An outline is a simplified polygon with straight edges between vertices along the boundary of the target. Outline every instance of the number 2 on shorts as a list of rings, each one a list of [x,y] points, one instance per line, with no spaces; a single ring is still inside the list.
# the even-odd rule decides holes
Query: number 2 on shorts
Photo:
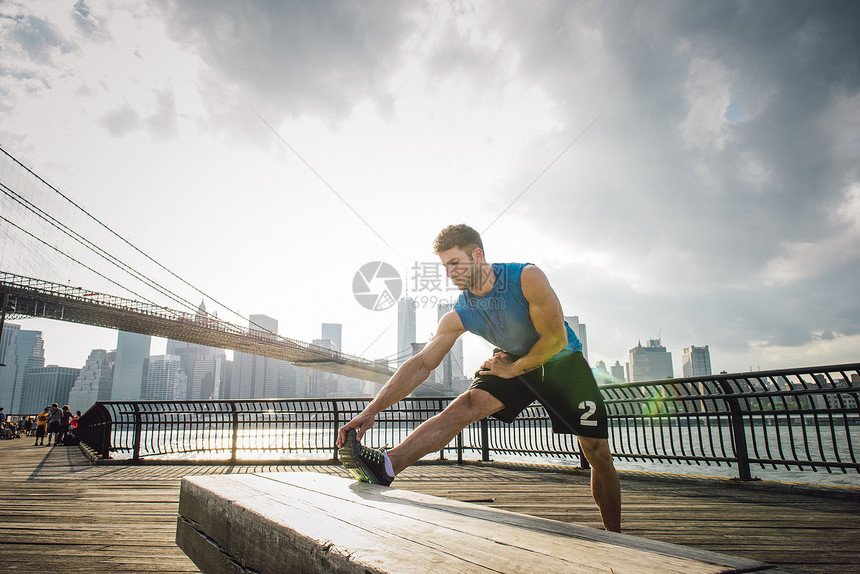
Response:
[[[592,401],[583,401],[579,403],[578,408],[586,411],[581,415],[580,420],[580,424],[584,426],[597,426],[598,422],[595,420],[591,420],[590,416],[591,417],[595,414],[596,410],[596,403]]]

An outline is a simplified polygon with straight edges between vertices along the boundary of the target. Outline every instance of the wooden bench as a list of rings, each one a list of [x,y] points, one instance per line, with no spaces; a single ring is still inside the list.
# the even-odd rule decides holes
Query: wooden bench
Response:
[[[393,488],[387,488],[316,473],[274,473],[187,477],[182,480],[176,543],[204,573],[380,573],[436,572],[453,574],[476,573],[667,573],[702,574],[758,571],[772,574],[784,571],[760,562],[549,520]]]

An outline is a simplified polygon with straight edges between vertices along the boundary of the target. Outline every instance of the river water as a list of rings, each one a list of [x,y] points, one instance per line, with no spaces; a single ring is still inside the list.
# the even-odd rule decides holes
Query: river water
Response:
[[[852,449],[860,446],[860,425],[827,428],[819,435],[801,427],[758,427],[746,433],[750,458],[774,460],[827,461],[857,462]],[[333,432],[329,429],[256,429],[240,429],[237,456],[238,460],[327,460],[333,456]],[[700,455],[704,452],[711,454],[711,441],[718,447],[720,435],[726,444],[730,443],[728,427],[704,429],[701,438],[697,427],[686,429],[649,429],[632,435],[626,428],[614,428],[611,440],[615,452],[635,453]],[[222,428],[205,431],[144,432],[142,455],[167,450],[173,452],[156,458],[205,460],[229,458],[229,447],[232,443],[232,431]],[[804,467],[751,463],[751,476],[764,480],[798,483],[860,487],[860,472],[854,469],[832,471],[806,464]],[[737,478],[737,464],[666,462],[631,460],[616,455],[617,469],[685,475]],[[493,426],[490,432],[490,443],[495,448],[514,450],[511,446],[538,450],[549,441],[551,451],[569,451],[570,438],[563,435],[548,435],[541,429],[528,430]],[[362,441],[369,446],[393,446],[402,441],[411,429],[377,425]],[[491,460],[574,466],[579,464],[579,457],[519,455],[491,452]],[[480,455],[476,450],[465,450],[465,459],[477,459]],[[450,459],[456,457],[456,451],[450,449],[445,456]],[[126,452],[118,452],[116,458],[131,456]],[[426,458],[438,458],[438,452]]]

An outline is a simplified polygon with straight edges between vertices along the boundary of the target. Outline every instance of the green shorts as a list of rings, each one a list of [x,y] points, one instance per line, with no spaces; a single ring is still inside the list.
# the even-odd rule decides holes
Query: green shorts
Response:
[[[506,379],[478,371],[470,388],[484,390],[502,402],[505,407],[491,416],[507,423],[512,423],[519,414],[534,401],[538,401],[546,410],[551,420],[553,432],[597,438],[608,438],[608,422],[604,402],[592,372],[580,351],[544,364],[541,368],[514,378]]]

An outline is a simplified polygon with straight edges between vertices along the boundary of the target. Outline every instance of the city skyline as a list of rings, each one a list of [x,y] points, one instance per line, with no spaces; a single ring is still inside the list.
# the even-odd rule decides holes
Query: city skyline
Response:
[[[498,4],[476,0],[414,4],[249,2],[211,7],[184,1],[0,3],[4,65],[0,71],[0,145],[12,156],[178,276],[204,291],[207,310],[233,323],[246,325],[227,308],[279,317],[283,335],[306,342],[318,338],[321,321],[344,325],[343,352],[374,360],[397,352],[396,308],[363,306],[353,295],[354,274],[369,262],[386,262],[419,305],[415,339],[425,342],[435,328],[437,299],[455,297],[432,252],[432,239],[447,224],[466,222],[482,233],[488,262],[526,261],[540,266],[556,290],[565,315],[581,317],[589,326],[589,358],[613,364],[639,339],[660,338],[673,352],[676,374],[683,347],[708,344],[717,370],[732,372],[854,362],[860,343],[860,303],[853,289],[860,276],[860,76],[857,2],[683,2],[660,0],[632,5],[619,1]],[[0,221],[0,270],[95,290],[55,253],[41,259],[10,224]],[[108,348],[116,334],[58,322],[27,320],[19,323],[51,340],[47,361],[63,366],[80,363],[92,348]],[[490,350],[469,337],[463,341],[467,372]],[[145,275],[171,287],[180,281],[161,272]],[[203,296],[182,286],[181,295],[196,305]],[[1,196],[0,211],[10,213],[14,200]],[[403,294],[383,290],[383,303]]]
[[[116,338],[116,344],[102,349],[92,349],[87,353],[88,357],[93,351],[102,350],[122,358],[123,352],[122,347],[124,341],[133,348],[136,356],[141,354],[139,341],[146,341],[147,349],[146,358],[158,355],[174,355],[183,359],[183,370],[193,378],[194,362],[201,359],[210,362],[212,353],[225,355],[234,351],[164,339],[115,330],[106,330],[113,333]],[[71,368],[82,368],[72,364],[64,365],[47,360],[43,356],[51,346],[38,331],[29,331],[21,328],[18,323],[6,322],[7,329],[16,333],[27,331],[29,337],[39,341],[38,347],[40,366],[57,366]],[[455,376],[467,376],[468,366],[462,356],[462,342],[465,337],[461,337],[446,359],[451,359],[455,364],[452,371]],[[586,324],[577,317],[567,316],[566,321],[571,324],[583,344],[587,345],[588,339],[585,333]],[[253,315],[251,326],[260,325],[270,328],[277,334],[278,320],[261,314]],[[707,364],[710,369],[710,356],[707,345],[700,347],[692,345],[683,348],[684,356],[678,360],[681,367],[678,372],[684,372],[687,350],[704,351],[707,355]],[[322,334],[329,334],[336,332],[339,337],[342,333],[342,325],[335,323],[322,323]],[[617,363],[621,360],[613,357],[601,357],[588,362],[594,369],[599,361],[610,366],[613,360]],[[335,343],[328,338],[312,340],[313,344],[337,350]],[[437,306],[435,315],[439,317],[451,308],[450,304],[442,303]],[[197,399],[206,398],[192,391],[192,380],[188,379],[188,396]],[[124,392],[118,390],[124,385],[116,385],[116,378],[114,384],[119,394],[113,397],[116,400],[136,400],[129,397],[120,396]],[[649,346],[653,343],[659,346],[660,340],[647,340]],[[214,374],[215,368],[214,364],[209,366],[210,375]],[[426,341],[413,341],[411,344],[423,345]],[[3,341],[4,347],[9,345],[9,338]],[[392,368],[396,361],[391,358]],[[440,365],[439,373],[445,366]],[[244,353],[250,357],[258,356]],[[13,345],[16,338],[11,338]],[[641,340],[637,343],[641,348]],[[196,387],[200,387],[199,379]]]
[[[405,297],[398,301],[396,307],[398,315],[398,347],[403,345],[405,340],[410,339],[409,344],[416,342],[425,344],[435,330],[436,322],[441,319],[440,308],[453,308],[449,300],[438,303],[432,312],[419,313],[424,307],[411,298]],[[457,345],[459,356],[463,354],[463,340],[471,340],[469,358],[461,361],[464,372],[469,371],[469,360],[479,362],[485,360],[485,349],[491,349],[487,342],[467,332],[458,339]],[[581,323],[578,316],[564,316],[565,319],[583,343],[584,354],[592,367],[596,366],[599,360],[608,365],[621,359],[615,356],[600,356],[593,360],[587,356],[588,342],[585,323]],[[307,342],[328,348],[330,342],[333,349],[341,351],[342,324],[322,322],[322,339],[315,338]],[[251,314],[249,322],[250,329],[261,330],[265,329],[282,336],[290,336],[279,331],[278,320],[263,314]],[[161,354],[171,354],[171,340],[151,336],[152,355]],[[65,324],[69,327],[96,332],[103,336],[116,337],[117,330],[81,325]],[[387,358],[395,369],[411,354],[411,346],[406,354],[403,350],[393,353],[388,353]],[[55,346],[48,346],[46,351],[43,344],[40,353],[48,353],[45,363],[57,366],[68,366],[52,359],[58,355],[70,356],[56,352]],[[58,321],[43,319],[17,319],[15,324],[40,326],[46,323],[61,323]],[[424,341],[418,341],[415,332],[419,317],[427,329]],[[683,355],[679,352],[674,360],[673,367],[679,374],[685,370]],[[762,366],[750,364],[747,368],[742,368],[731,372],[762,371]],[[206,316],[205,304],[201,302],[198,316]],[[101,346],[100,348],[118,350],[119,344]],[[676,345],[686,351],[689,343],[680,342]],[[622,357],[627,358],[630,350],[625,350]],[[432,318],[432,322],[426,322],[427,317]],[[225,353],[233,353],[228,348]],[[329,337],[336,337],[336,342]]]
[[[138,377],[139,395],[129,395],[129,384],[121,382],[139,367],[116,369],[122,354],[134,356],[133,365],[141,362],[141,343],[145,341],[150,352],[153,347],[150,337],[116,330],[116,349],[92,349],[82,366],[45,364],[43,353],[50,344],[36,331],[23,330],[16,323],[5,323],[4,328],[3,353],[17,356],[10,363],[20,362],[22,356],[29,365],[23,376],[26,385],[19,389],[21,406],[31,407],[52,393],[57,397],[47,402],[68,402],[73,411],[85,409],[97,400],[169,400],[299,398],[373,395],[380,386],[292,365],[287,362],[238,352],[228,361],[225,350],[172,340],[166,340],[166,353],[145,353],[142,374]],[[590,362],[599,379],[635,382],[675,378],[671,351],[662,345],[660,339],[648,339],[644,346],[641,341],[628,351],[628,361],[624,364],[597,359]],[[709,345],[683,347],[682,368],[679,377],[712,375]],[[451,369],[454,384],[451,388],[456,393],[461,391],[456,384],[467,380],[454,364],[446,368],[443,360],[432,384],[417,393],[437,392],[430,388],[442,384],[445,368]],[[253,315],[249,326],[277,331],[278,320],[262,314]],[[342,336],[342,324],[322,323],[321,334],[338,337]],[[576,326],[579,336],[587,343],[586,324],[577,317],[565,317]],[[435,309],[438,318],[450,309],[450,304],[442,303]],[[0,396],[13,396],[5,381],[0,387]],[[334,347],[334,343],[328,338],[315,340],[314,344]],[[446,358],[456,364],[458,351],[456,345]],[[413,348],[420,349],[426,342],[414,342]],[[12,406],[7,412],[20,412]],[[19,339],[23,347],[16,349]]]

